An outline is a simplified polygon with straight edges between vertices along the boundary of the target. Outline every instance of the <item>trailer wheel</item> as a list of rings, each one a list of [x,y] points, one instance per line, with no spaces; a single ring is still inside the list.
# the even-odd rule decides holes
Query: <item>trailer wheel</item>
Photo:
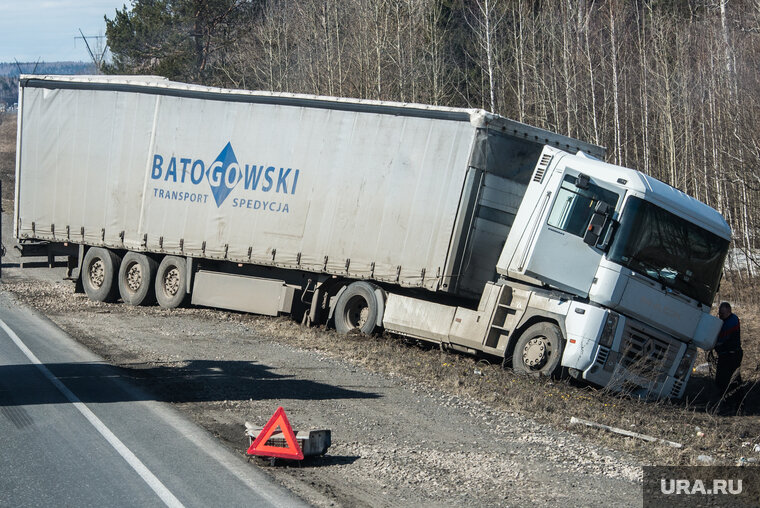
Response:
[[[156,261],[144,254],[133,252],[128,252],[123,259],[119,271],[118,284],[119,292],[123,301],[128,304],[135,306],[153,304],[155,300],[154,280],[158,265]]]
[[[103,302],[115,302],[118,298],[119,294],[117,278],[121,259],[116,253],[104,248],[90,248],[85,255],[82,268],[81,278],[84,291],[91,300]]]
[[[344,334],[356,330],[369,335],[376,329],[379,306],[375,292],[375,287],[369,283],[360,281],[350,284],[338,298],[335,309],[334,316],[335,327],[338,332]]]
[[[158,267],[155,279],[155,293],[159,306],[166,308],[176,308],[182,306],[185,302],[187,295],[187,282],[186,263],[185,259],[174,256],[165,256]]]
[[[563,340],[562,333],[558,326],[551,323],[544,322],[531,325],[518,339],[513,352],[512,359],[513,370],[519,374],[550,377],[559,373],[561,369],[560,364],[563,348]]]

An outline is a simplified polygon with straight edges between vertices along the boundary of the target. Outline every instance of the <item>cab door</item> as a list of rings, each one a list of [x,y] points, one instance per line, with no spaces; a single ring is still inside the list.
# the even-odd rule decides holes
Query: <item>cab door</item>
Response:
[[[599,236],[604,236],[607,228],[611,227],[611,220],[620,198],[611,185],[598,182],[584,174],[568,167],[562,176],[560,184],[556,191],[553,202],[536,235],[534,246],[525,265],[525,274],[557,288],[583,297],[587,297],[603,253],[598,247],[583,242],[593,218],[598,220],[599,210],[605,210],[607,219]]]

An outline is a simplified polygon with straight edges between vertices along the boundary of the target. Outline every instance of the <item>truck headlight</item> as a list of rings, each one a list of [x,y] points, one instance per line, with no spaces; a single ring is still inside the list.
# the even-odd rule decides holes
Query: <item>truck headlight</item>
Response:
[[[684,354],[682,359],[675,373],[675,378],[682,379],[691,367],[694,358],[696,353],[696,349],[688,348]]]
[[[619,318],[619,314],[609,311],[608,315],[600,337],[600,345],[607,347],[611,347],[615,336],[618,324]]]

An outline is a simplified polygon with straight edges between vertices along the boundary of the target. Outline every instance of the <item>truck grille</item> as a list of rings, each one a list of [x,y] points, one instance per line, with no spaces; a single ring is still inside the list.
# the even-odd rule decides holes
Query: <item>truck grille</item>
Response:
[[[628,370],[640,376],[653,381],[659,381],[664,378],[672,365],[679,350],[678,346],[656,337],[637,327],[628,324],[624,331],[621,352],[621,363]]]

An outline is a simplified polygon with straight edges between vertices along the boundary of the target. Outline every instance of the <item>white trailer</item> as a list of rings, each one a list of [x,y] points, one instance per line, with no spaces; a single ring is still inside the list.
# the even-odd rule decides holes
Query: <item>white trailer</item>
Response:
[[[720,322],[708,314],[731,233],[717,211],[639,172],[602,163],[604,149],[479,110],[222,89],[170,82],[161,78],[21,76],[16,179],[15,234],[22,243],[46,241],[50,248],[75,256],[83,289],[92,299],[177,307],[190,299],[193,304],[273,315],[291,311],[310,323],[331,322],[342,333],[356,327],[369,334],[379,327],[470,353],[500,356],[520,371],[551,375],[564,371],[602,385],[658,396],[682,396],[697,346],[711,348]],[[664,228],[657,242],[641,232],[655,224]],[[668,261],[675,252],[693,258],[693,263]],[[662,238],[679,233],[674,249]]]

